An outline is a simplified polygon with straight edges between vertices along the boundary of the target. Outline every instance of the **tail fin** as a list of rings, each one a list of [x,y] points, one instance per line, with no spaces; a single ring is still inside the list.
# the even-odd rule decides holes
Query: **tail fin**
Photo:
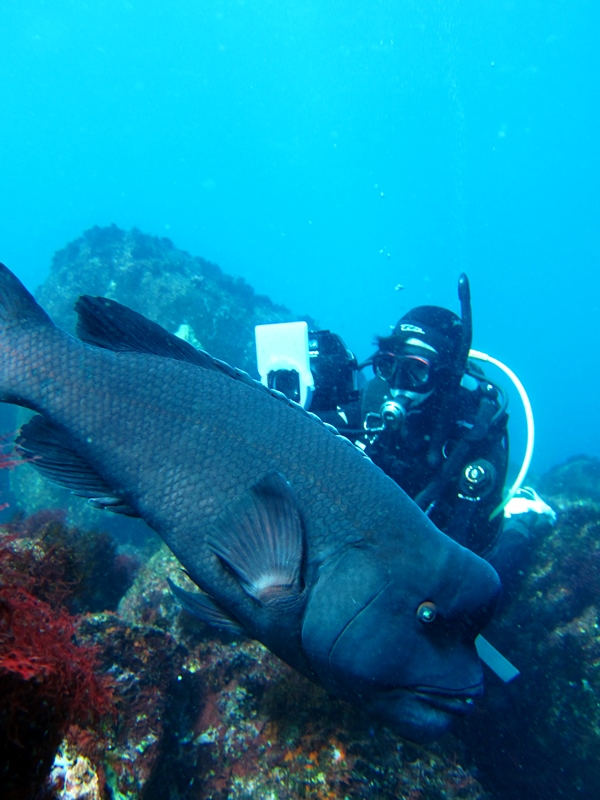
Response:
[[[41,328],[55,329],[47,314],[38,304],[34,298],[14,274],[4,265],[0,263],[0,402],[8,402],[31,407],[26,397],[28,378],[37,355],[35,345],[35,330]]]

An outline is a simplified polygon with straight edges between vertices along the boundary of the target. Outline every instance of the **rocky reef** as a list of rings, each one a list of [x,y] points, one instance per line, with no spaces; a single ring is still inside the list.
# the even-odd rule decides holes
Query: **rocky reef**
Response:
[[[461,722],[454,733],[433,746],[413,746],[304,679],[255,642],[215,632],[181,610],[167,586],[166,577],[185,587],[186,577],[172,555],[138,522],[114,517],[43,483],[29,466],[15,462],[7,445],[0,449],[0,481],[10,474],[12,489],[0,533],[0,783],[6,800],[231,800],[303,798],[405,800],[475,799],[504,800],[596,799],[600,791],[600,461],[580,455],[548,472],[534,486],[559,514],[556,525],[535,538],[518,587],[504,603],[485,636],[522,671],[508,687],[489,674],[486,695],[471,717]],[[253,369],[252,327],[258,322],[292,319],[290,312],[256,295],[246,284],[223,275],[216,266],[177,250],[170,242],[114,228],[94,229],[56,255],[50,278],[37,295],[54,319],[68,330],[73,328],[72,304],[79,293],[103,294],[123,302],[238,366]]]
[[[250,372],[255,373],[254,326],[261,323],[287,321],[306,317],[293,316],[290,310],[274,303],[266,296],[257,295],[249,284],[242,279],[227,275],[216,265],[179,249],[168,239],[150,236],[135,229],[126,232],[113,225],[107,227],[94,227],[54,255],[49,276],[35,296],[58,325],[72,332],[75,325],[74,303],[80,294],[105,296],[133,308],[172,332],[177,332],[220,359]]]
[[[521,676],[510,686],[502,686],[492,678],[488,682],[486,699],[462,737],[485,786],[493,787],[494,796],[505,800],[563,798],[595,798],[600,796],[600,578],[600,460],[579,456],[555,468],[540,479],[537,488],[559,513],[555,527],[533,543],[531,562],[515,595],[500,611],[486,635],[521,669]]]
[[[44,738],[44,769],[35,773],[37,796],[50,800],[84,798],[219,800],[264,797],[284,800],[301,797],[402,799],[481,798],[502,800],[597,797],[600,791],[600,632],[598,614],[600,582],[600,504],[582,497],[579,475],[596,471],[598,462],[582,457],[550,472],[537,487],[558,512],[557,525],[534,543],[531,563],[515,596],[505,606],[485,635],[521,669],[521,677],[506,687],[489,674],[486,695],[472,717],[460,723],[455,733],[430,746],[414,746],[304,679],[255,642],[215,632],[180,609],[166,583],[167,576],[184,587],[188,579],[165,547],[134,555],[107,548],[95,595],[88,590],[97,560],[96,534],[71,529],[55,513],[22,520],[0,531],[1,595],[5,600],[16,597],[24,586],[63,627],[45,626],[46,653],[81,647],[68,655],[82,690],[51,719],[36,712],[36,704],[58,690],[51,663],[32,681],[31,720],[54,734]],[[6,709],[16,686],[21,695],[30,676],[2,655],[1,644],[10,630],[13,653],[23,631],[11,628],[5,605],[0,618],[0,684]],[[5,759],[8,746],[20,753],[14,730],[0,714],[5,743],[0,760]],[[29,795],[13,783],[9,800],[31,797],[32,770],[24,766]],[[96,712],[86,715],[76,697],[95,698]],[[32,753],[39,757],[33,726],[27,734]],[[560,495],[548,491],[560,477]],[[67,629],[70,641],[57,635]],[[30,603],[20,614],[32,614]],[[62,681],[75,679],[60,672]],[[48,645],[55,634],[59,644]]]
[[[86,548],[87,533],[65,529],[61,520],[39,516],[24,526],[0,530],[0,551],[11,571],[3,570],[0,597],[18,594],[23,583],[47,598],[47,614],[61,623],[46,625],[36,634],[46,653],[34,675],[4,649],[22,653],[23,631],[12,616],[0,618],[0,684],[4,708],[20,705],[19,728],[14,728],[14,717],[0,713],[0,764],[5,800],[110,800],[164,799],[211,800],[266,798],[289,800],[305,797],[328,799],[375,796],[384,800],[428,798],[467,798],[477,800],[487,797],[472,772],[464,768],[455,745],[422,747],[408,744],[349,706],[328,696],[255,642],[218,634],[180,610],[166,582],[167,575],[183,585],[187,579],[176,561],[163,546],[140,570],[116,611],[70,613],[69,609],[81,605],[86,592],[70,579],[73,564]],[[47,575],[52,575],[51,586],[62,586],[62,595],[43,595]],[[115,586],[106,591],[105,605],[114,604]],[[22,617],[37,621],[28,609],[20,609]],[[61,654],[70,666],[62,670],[58,658]]]

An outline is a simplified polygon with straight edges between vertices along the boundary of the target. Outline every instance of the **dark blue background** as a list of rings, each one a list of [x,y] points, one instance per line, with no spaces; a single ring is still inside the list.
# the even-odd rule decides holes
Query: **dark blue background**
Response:
[[[600,277],[598,70],[596,46],[600,17],[596,0],[463,1],[249,0],[103,0],[3,0],[0,9],[2,56],[0,63],[0,257],[33,288],[45,278],[53,252],[94,224],[116,224],[170,237],[176,245],[218,263],[225,271],[244,277],[258,290],[340,332],[361,358],[369,354],[374,333],[386,333],[404,309],[430,301],[457,309],[456,280],[462,269],[469,274],[474,295],[475,346],[510,364],[530,392],[538,426],[534,467],[539,470],[580,451],[600,455],[598,324]],[[515,458],[523,451],[523,416],[515,401],[512,428]]]

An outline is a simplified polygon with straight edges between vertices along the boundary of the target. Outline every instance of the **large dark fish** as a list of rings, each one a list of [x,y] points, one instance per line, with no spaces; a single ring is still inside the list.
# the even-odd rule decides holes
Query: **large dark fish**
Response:
[[[57,328],[8,268],[0,265],[0,399],[40,412],[22,430],[18,443],[42,473],[102,507],[141,516],[164,540],[202,591],[194,594],[177,591],[184,603],[206,620],[256,638],[292,666],[333,693],[369,710],[410,740],[429,741],[447,731],[454,716],[466,713],[482,690],[482,670],[473,641],[492,615],[499,589],[498,576],[488,564],[438,531],[401,489],[354,446],[311,415],[241,373],[191,347],[131,310],[103,298],[79,298],[79,341]]]

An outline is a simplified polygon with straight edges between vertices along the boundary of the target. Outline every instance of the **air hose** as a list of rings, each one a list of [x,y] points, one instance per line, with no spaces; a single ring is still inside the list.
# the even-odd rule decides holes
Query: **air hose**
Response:
[[[500,504],[490,514],[490,520],[500,514],[511,498],[515,496],[522,484],[530,465],[534,446],[534,422],[532,408],[528,396],[522,383],[511,369],[495,358],[485,353],[470,349],[469,354],[470,358],[490,363],[502,370],[511,380],[518,392],[524,407],[527,426],[527,443],[523,461],[517,477]]]

